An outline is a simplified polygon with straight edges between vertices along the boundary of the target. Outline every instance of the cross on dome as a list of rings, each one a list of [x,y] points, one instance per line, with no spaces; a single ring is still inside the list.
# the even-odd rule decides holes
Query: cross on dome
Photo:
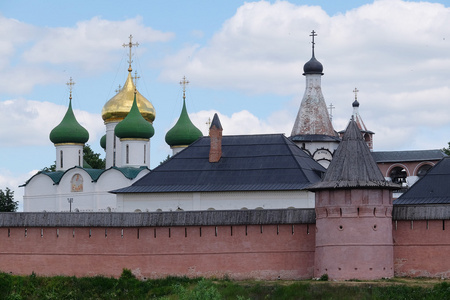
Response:
[[[137,71],[135,71],[135,76],[132,76],[132,78],[134,81],[135,86],[137,86],[137,80],[141,78],[141,77],[137,75]]]
[[[310,35],[312,38],[312,43],[311,41],[312,45],[312,53],[314,57],[314,50],[315,44],[314,37],[318,35],[316,33],[313,29]]]
[[[121,46],[125,47],[129,47],[129,61],[128,59],[129,67],[129,72],[133,71],[132,70],[131,65],[132,61],[133,63],[132,58],[132,48],[133,46],[137,47],[140,45],[137,42],[133,44],[132,41],[133,36],[130,34],[129,38],[130,40],[128,44],[125,43]]]
[[[66,83],[67,86],[69,86],[69,90],[70,94],[69,98],[71,101],[72,97],[72,91],[73,87],[76,83],[72,80],[72,77],[70,77],[69,82]]]
[[[185,79],[187,78],[184,76],[182,80],[181,82],[180,80],[180,85],[182,85],[183,89],[183,99],[187,98],[185,97],[186,85],[189,84],[189,81]]]
[[[355,89],[353,91],[355,95],[355,100],[357,100],[357,94],[359,91],[355,86]]]

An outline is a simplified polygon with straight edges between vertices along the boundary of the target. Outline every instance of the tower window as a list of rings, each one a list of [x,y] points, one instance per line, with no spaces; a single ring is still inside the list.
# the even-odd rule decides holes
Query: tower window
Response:
[[[129,146],[127,143],[126,148],[126,163],[129,164]]]
[[[62,169],[63,167],[63,152],[64,151],[60,150],[60,165]]]

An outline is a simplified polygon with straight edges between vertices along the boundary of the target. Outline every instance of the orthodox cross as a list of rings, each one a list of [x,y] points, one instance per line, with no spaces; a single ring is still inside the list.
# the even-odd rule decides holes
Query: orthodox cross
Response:
[[[137,75],[137,71],[135,71],[135,76],[133,77],[132,75],[132,78],[134,81],[135,86],[137,86],[137,80],[141,78],[141,77]]]
[[[128,44],[125,43],[121,46],[125,47],[129,47],[129,71],[131,72],[132,55],[132,48],[133,46],[137,47],[140,45],[137,42],[133,44],[132,41],[133,36],[130,34],[129,38],[130,40]]]
[[[69,99],[72,100],[72,91],[73,87],[75,84],[75,83],[72,79],[72,77],[70,77],[69,82],[66,83],[67,87],[68,85],[69,87],[70,94]]]
[[[180,80],[180,85],[182,85],[183,89],[183,99],[185,99],[185,95],[186,85],[189,84],[189,81],[185,79],[187,78],[184,76],[182,80],[181,82]]]
[[[208,120],[205,124],[209,125],[208,126],[208,129],[210,127],[211,123],[211,118],[208,118]]]
[[[332,110],[335,108],[331,102],[330,105],[328,107],[330,111],[329,115],[330,119],[331,122],[332,120],[333,115],[332,114]]]
[[[355,93],[355,100],[357,100],[357,93],[360,91],[355,87],[356,88],[352,91]]]
[[[312,37],[312,53],[314,57],[314,46],[315,44],[314,37],[318,35],[316,33],[314,30],[312,31],[310,36]]]
[[[118,89],[115,90],[116,93],[120,92],[121,88],[122,88],[120,84],[119,83]]]

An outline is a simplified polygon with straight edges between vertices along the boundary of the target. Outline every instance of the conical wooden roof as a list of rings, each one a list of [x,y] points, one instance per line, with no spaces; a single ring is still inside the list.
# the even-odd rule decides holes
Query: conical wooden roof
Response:
[[[362,136],[361,132],[353,118],[352,118],[349,123],[341,142],[335,153],[322,181],[310,187],[311,190],[345,188],[379,188],[398,189],[399,185],[386,181],[373,158],[369,149]]]

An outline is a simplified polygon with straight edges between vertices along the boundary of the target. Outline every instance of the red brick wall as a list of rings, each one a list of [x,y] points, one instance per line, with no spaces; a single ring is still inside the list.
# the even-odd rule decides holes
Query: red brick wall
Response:
[[[18,274],[25,274],[58,275],[92,276],[98,274],[119,277],[123,268],[131,269],[133,273],[142,278],[155,278],[170,275],[178,275],[214,277],[228,276],[237,279],[253,278],[262,279],[292,279],[311,278],[313,274],[315,233],[314,224],[310,225],[253,225],[249,226],[165,227],[124,228],[122,234],[122,228],[107,228],[105,233],[105,228],[0,228],[0,271]]]
[[[441,277],[450,278],[450,259],[448,254],[450,253],[450,221],[436,220],[429,221],[393,221],[393,228],[394,250],[394,268],[396,276],[429,277]]]

